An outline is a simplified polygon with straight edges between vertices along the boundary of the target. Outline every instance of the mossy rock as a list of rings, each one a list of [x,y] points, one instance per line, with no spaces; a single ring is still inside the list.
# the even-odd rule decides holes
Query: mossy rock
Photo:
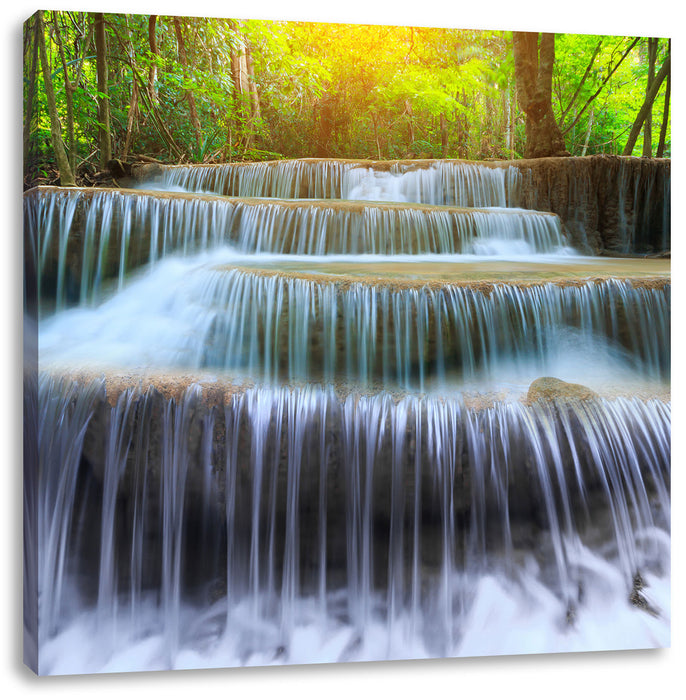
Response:
[[[527,396],[527,403],[546,402],[590,401],[598,398],[598,394],[589,388],[581,384],[569,383],[553,377],[541,377],[533,381],[529,388]]]

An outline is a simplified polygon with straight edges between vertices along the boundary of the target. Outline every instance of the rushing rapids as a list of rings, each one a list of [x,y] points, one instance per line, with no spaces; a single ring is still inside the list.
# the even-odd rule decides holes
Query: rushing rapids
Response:
[[[156,186],[184,192],[39,188],[24,197],[26,256],[25,293],[27,366],[25,372],[25,619],[34,667],[48,674],[666,646],[670,635],[670,280],[665,261],[608,261],[570,251],[567,218],[528,209],[535,174],[518,167],[444,162],[411,164],[308,160],[260,164],[168,168]],[[544,375],[582,384],[583,396],[562,395],[525,394],[532,381]],[[627,241],[651,209],[625,197],[621,207]]]

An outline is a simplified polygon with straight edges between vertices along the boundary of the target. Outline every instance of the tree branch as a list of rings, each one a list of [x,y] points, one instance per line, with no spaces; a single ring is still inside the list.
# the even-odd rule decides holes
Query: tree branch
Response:
[[[639,41],[637,37],[624,52],[617,63],[608,74],[594,94],[590,97],[570,125],[562,131],[563,135],[570,131],[574,127],[586,110],[597,96],[598,96],[606,84],[619,67],[629,53]]]
[[[665,78],[669,73],[671,68],[671,56],[668,55],[663,64],[659,72],[655,78],[633,125],[626,145],[622,153],[625,156],[631,155],[637,139],[647,115],[651,110],[655,98]]]
[[[591,70],[595,60],[602,46],[602,38],[598,43],[593,53],[580,82],[574,94],[571,98],[566,108],[561,113],[558,123],[562,125],[564,119],[575,102]],[[562,102],[560,99],[560,106]]]

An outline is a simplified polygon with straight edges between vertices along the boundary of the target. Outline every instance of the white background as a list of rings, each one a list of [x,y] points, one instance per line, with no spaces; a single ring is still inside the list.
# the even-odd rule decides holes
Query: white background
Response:
[[[370,697],[456,700],[501,698],[509,700],[611,698],[622,700],[686,697],[686,657],[684,561],[683,470],[684,455],[683,376],[680,363],[683,340],[682,247],[684,182],[679,158],[683,124],[682,42],[684,37],[683,4],[669,0],[654,4],[646,0],[488,0],[481,2],[422,0],[410,4],[404,0],[346,0],[337,8],[325,0],[290,0],[213,1],[149,0],[94,0],[37,4],[21,0],[3,0],[1,80],[0,171],[3,212],[0,228],[0,305],[2,341],[0,429],[0,694],[6,698],[127,698],[161,697],[167,700],[203,697],[214,700],[243,698],[310,698],[363,700]],[[673,337],[673,501],[672,648],[668,650],[425,661],[409,663],[384,663],[70,677],[38,679],[22,665],[22,625],[21,334],[22,277],[21,165],[21,33],[23,21],[39,8],[48,9],[86,10],[206,16],[313,20],[486,29],[595,33],[673,37],[672,105],[673,239],[674,262],[672,315]]]

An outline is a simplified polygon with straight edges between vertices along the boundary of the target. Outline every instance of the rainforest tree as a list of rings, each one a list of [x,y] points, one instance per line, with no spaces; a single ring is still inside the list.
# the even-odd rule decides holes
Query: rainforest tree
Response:
[[[528,158],[551,156],[569,155],[565,149],[564,140],[552,110],[552,88],[553,68],[555,57],[555,34],[545,33],[541,34],[529,32],[513,32],[513,43],[518,100],[526,117],[526,145],[524,155]]]

